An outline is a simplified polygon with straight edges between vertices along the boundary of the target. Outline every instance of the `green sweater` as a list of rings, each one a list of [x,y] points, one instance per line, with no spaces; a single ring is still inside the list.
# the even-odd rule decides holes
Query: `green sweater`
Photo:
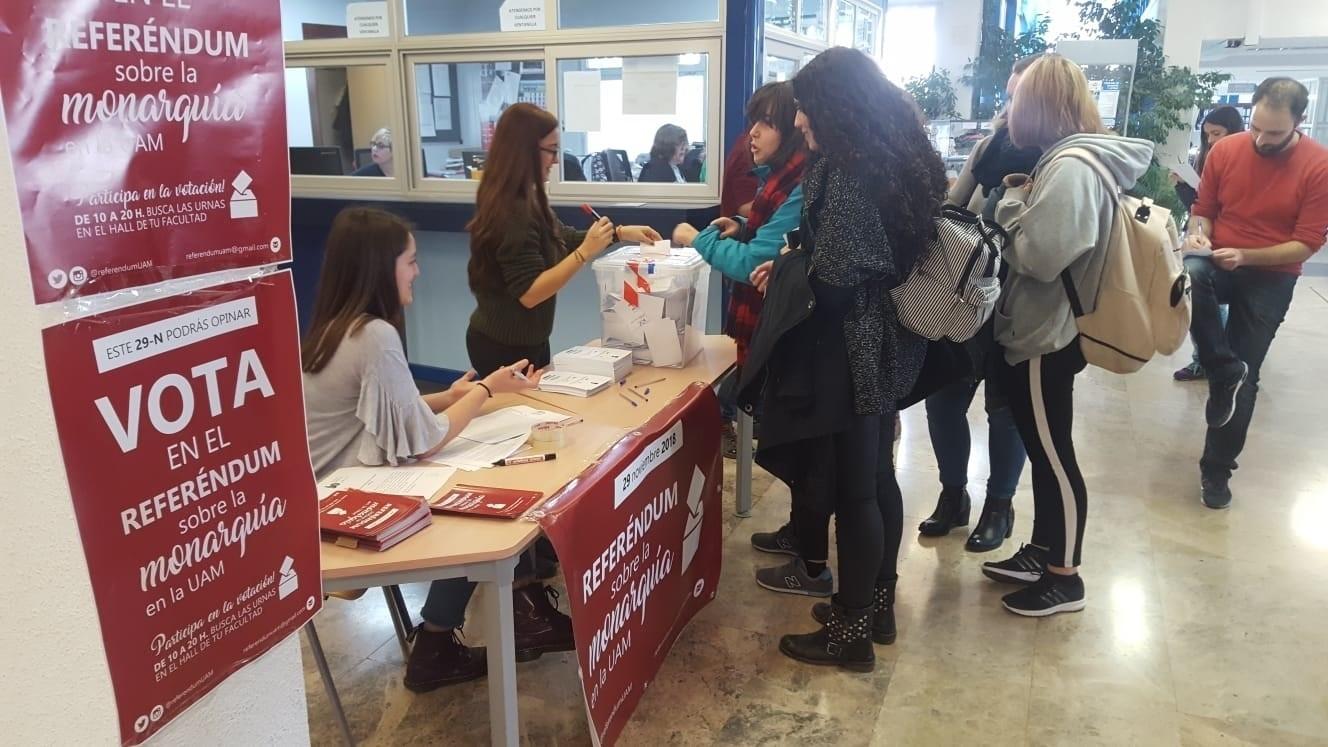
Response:
[[[516,346],[538,345],[547,341],[551,335],[556,307],[556,295],[528,310],[519,300],[529,289],[540,274],[559,263],[584,240],[586,233],[555,223],[555,233],[550,233],[537,223],[515,219],[497,246],[478,246],[472,242],[472,261],[476,253],[492,253],[497,265],[497,276],[479,284],[471,283],[477,306],[470,319],[470,329],[500,344]]]

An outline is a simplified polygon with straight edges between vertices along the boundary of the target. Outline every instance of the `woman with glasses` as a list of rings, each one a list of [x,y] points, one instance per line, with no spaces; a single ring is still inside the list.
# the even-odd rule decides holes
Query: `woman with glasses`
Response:
[[[370,140],[370,152],[371,162],[356,170],[352,175],[357,176],[380,177],[394,177],[394,169],[391,131],[387,128],[380,128]]]
[[[650,243],[661,238],[655,230],[644,226],[615,226],[606,218],[600,218],[585,232],[563,226],[550,207],[544,185],[554,165],[560,161],[558,118],[536,105],[521,102],[508,108],[498,122],[477,193],[476,212],[466,229],[471,233],[471,256],[468,268],[469,284],[477,302],[465,338],[472,368],[482,377],[513,360],[526,359],[540,369],[551,363],[549,339],[553,326],[557,292],[615,240]]]

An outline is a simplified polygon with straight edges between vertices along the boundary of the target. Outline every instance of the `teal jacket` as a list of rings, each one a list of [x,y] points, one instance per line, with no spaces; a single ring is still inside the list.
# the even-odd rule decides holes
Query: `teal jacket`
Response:
[[[740,282],[748,282],[752,272],[762,263],[776,258],[785,244],[784,234],[799,227],[803,201],[802,187],[800,183],[763,225],[756,229],[755,235],[749,237],[744,219],[739,218],[743,226],[737,237],[720,238],[718,227],[711,226],[699,233],[693,242],[694,247],[706,262],[727,277]],[[756,167],[755,172],[758,178],[758,194],[772,171],[765,165]]]

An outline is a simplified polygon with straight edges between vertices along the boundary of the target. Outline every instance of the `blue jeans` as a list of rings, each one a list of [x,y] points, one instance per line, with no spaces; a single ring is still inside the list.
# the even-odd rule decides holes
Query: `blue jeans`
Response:
[[[1229,317],[1229,306],[1222,303],[1219,307],[1219,315],[1223,328],[1225,328]],[[1194,343],[1192,361],[1195,364],[1200,364],[1199,352],[1197,343]],[[1193,342],[1193,335],[1190,336]]]
[[[1237,466],[1236,459],[1243,449],[1257,396],[1261,367],[1276,333],[1290,306],[1297,276],[1287,273],[1244,267],[1231,271],[1222,270],[1205,257],[1188,257],[1184,263],[1192,282],[1192,334],[1211,387],[1216,383],[1230,380],[1238,372],[1240,361],[1249,366],[1248,378],[1238,393],[1234,417],[1222,428],[1208,428],[1200,468],[1206,474],[1229,476]],[[1218,308],[1223,302],[1229,306],[1229,317],[1224,329]]]
[[[968,484],[968,466],[971,444],[967,412],[976,392],[977,383],[972,379],[961,379],[934,393],[925,400],[929,432],[939,469],[942,487],[961,488]],[[988,376],[985,388],[985,403],[988,420],[989,460],[991,471],[987,484],[987,496],[997,498],[1009,498],[1014,495],[1026,458],[1026,451],[1015,424],[1008,402],[997,380]]]

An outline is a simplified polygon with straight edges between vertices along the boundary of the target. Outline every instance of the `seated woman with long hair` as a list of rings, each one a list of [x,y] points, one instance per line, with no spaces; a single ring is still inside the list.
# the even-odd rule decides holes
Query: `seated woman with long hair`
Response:
[[[643,166],[638,179],[639,182],[676,183],[683,183],[687,180],[681,170],[687,155],[689,142],[686,130],[679,126],[671,124],[665,124],[658,129],[651,149],[649,161]]]
[[[396,465],[434,455],[467,426],[491,396],[535,387],[540,375],[522,359],[477,380],[470,371],[444,392],[421,396],[411,374],[399,335],[405,309],[413,300],[412,284],[419,274],[415,242],[407,223],[390,213],[370,208],[347,208],[336,217],[329,235],[312,321],[301,350],[309,445],[314,471],[320,479],[340,467],[362,465]],[[420,692],[483,676],[487,670],[483,650],[465,647],[457,636],[474,584],[463,578],[433,581],[421,614],[425,622],[416,630],[405,681],[406,687]],[[516,639],[519,659],[531,659],[546,651],[572,649],[570,621],[549,605],[543,590],[527,584],[514,592],[518,616]]]

